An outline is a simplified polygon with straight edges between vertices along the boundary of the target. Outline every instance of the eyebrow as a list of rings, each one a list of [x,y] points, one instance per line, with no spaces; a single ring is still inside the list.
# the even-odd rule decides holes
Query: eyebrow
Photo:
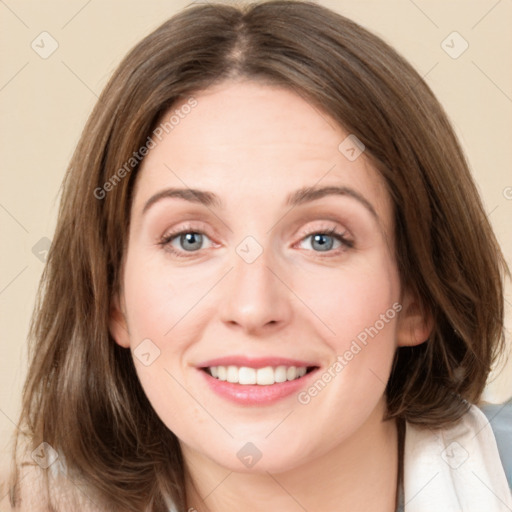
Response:
[[[327,196],[335,195],[349,197],[355,199],[361,204],[378,220],[378,216],[375,209],[369,201],[357,191],[349,187],[341,186],[328,186],[326,187],[303,187],[289,194],[286,199],[284,206],[293,207],[317,200]],[[212,192],[197,189],[185,188],[169,188],[156,193],[147,200],[143,208],[142,215],[153,205],[163,199],[168,198],[179,198],[194,203],[201,204],[207,207],[222,208],[223,204],[219,197]]]

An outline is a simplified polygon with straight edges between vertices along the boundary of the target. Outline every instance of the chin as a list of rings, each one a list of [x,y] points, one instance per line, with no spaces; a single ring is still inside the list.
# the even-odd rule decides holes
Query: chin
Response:
[[[287,446],[283,444],[282,437],[274,440],[265,439],[265,436],[254,436],[248,441],[242,441],[237,437],[219,445],[212,451],[210,446],[204,450],[194,448],[200,455],[208,457],[212,462],[233,472],[258,474],[275,473],[283,473],[294,469],[305,463],[312,454],[307,442],[299,446],[296,442],[292,445]],[[290,433],[287,439],[293,439],[294,435]]]

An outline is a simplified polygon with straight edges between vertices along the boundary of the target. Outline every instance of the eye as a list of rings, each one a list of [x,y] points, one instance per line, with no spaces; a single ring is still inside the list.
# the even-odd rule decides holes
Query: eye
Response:
[[[210,241],[210,247],[214,246],[209,237],[202,231],[189,225],[179,230],[165,234],[158,243],[175,256],[181,258],[192,257],[203,249],[205,249],[204,244],[206,240]],[[326,253],[323,257],[336,256],[345,250],[354,246],[354,242],[348,238],[346,231],[339,231],[337,227],[326,227],[306,232],[301,234],[301,239],[298,245],[303,244],[309,240],[309,246],[315,253]]]
[[[203,232],[188,226],[186,226],[179,231],[168,233],[160,240],[159,245],[165,246],[165,249],[169,251],[177,257],[190,257],[185,253],[190,253],[191,256],[202,249],[204,249],[203,244],[209,237]]]
[[[300,243],[310,240],[309,245],[315,252],[329,253],[328,256],[336,255],[348,248],[352,248],[354,245],[353,241],[347,238],[347,233],[338,231],[337,227],[330,227],[330,228],[311,231],[303,235]],[[333,247],[337,244],[337,247]]]

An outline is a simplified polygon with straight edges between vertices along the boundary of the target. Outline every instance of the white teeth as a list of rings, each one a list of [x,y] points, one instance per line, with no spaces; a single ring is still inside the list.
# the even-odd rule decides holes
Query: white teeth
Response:
[[[278,366],[274,371],[274,378],[275,382],[279,383],[284,382],[287,380],[287,371],[286,366]]]
[[[271,366],[267,367],[261,368],[256,371],[256,383],[259,385],[270,385],[275,383],[274,370]]]
[[[237,368],[237,372],[236,379],[228,381],[234,383],[238,383],[246,385],[251,385],[256,384],[257,380],[257,370],[253,368],[245,367],[240,367],[242,368]]]
[[[239,372],[237,367],[235,366],[228,366],[227,369],[226,376],[226,380],[229,382],[238,382],[239,378]]]
[[[220,380],[225,381],[227,377],[227,371],[225,366],[218,366],[217,369],[217,378]]]
[[[212,376],[220,380],[232,383],[238,383],[244,385],[271,385],[275,383],[280,383],[297,379],[304,376],[307,372],[307,367],[283,366],[273,367],[269,366],[262,368],[239,367],[231,365],[229,366],[219,366],[209,367],[209,371]]]

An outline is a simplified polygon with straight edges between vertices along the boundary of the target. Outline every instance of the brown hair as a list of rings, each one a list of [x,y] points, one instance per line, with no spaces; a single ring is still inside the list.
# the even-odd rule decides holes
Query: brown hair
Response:
[[[173,17],[140,42],[123,60],[105,88],[84,129],[64,180],[57,227],[42,279],[30,331],[31,362],[25,386],[20,425],[32,450],[43,441],[49,443],[66,463],[68,478],[99,510],[165,511],[171,499],[181,512],[186,506],[183,462],[177,437],[157,418],[138,381],[130,351],[115,344],[108,330],[109,306],[120,285],[120,269],[127,239],[131,198],[138,165],[100,199],[96,193],[147,140],[160,118],[174,103],[222,81],[240,77],[289,88],[326,113],[365,144],[367,155],[384,177],[394,205],[397,262],[403,286],[415,292],[435,322],[430,339],[421,345],[398,349],[387,389],[388,416],[435,428],[456,421],[482,393],[493,360],[503,348],[503,274],[508,271],[458,143],[444,111],[418,73],[386,43],[348,19],[314,3],[282,0],[238,6],[211,4],[191,6]],[[48,471],[44,472],[48,503],[59,509]]]

